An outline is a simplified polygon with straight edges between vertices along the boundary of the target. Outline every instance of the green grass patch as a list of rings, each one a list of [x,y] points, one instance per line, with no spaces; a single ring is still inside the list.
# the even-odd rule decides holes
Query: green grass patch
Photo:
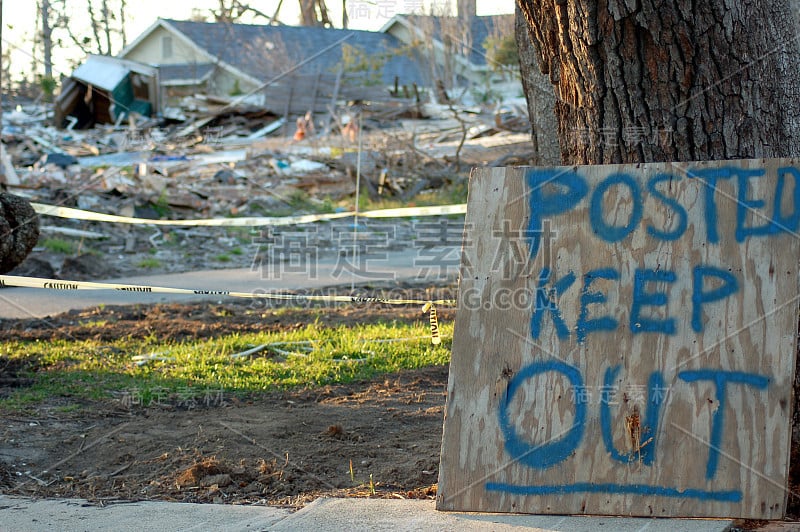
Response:
[[[165,189],[156,201],[149,203],[158,216],[162,218],[168,218],[172,212],[168,202],[167,194]]]
[[[102,328],[108,324],[108,320],[90,320],[86,321],[81,321],[80,324],[82,327],[89,328]]]
[[[152,257],[147,257],[137,262],[136,266],[140,268],[151,269],[157,268],[161,266],[161,262],[159,259]]]
[[[351,382],[405,369],[446,364],[450,358],[452,323],[441,323],[442,345],[432,345],[428,323],[409,324],[390,322],[346,327],[327,328],[315,323],[294,331],[228,335],[212,339],[162,342],[152,336],[141,338],[122,338],[110,343],[92,340],[66,341],[5,342],[0,355],[10,360],[21,359],[30,370],[23,376],[32,380],[31,386],[16,388],[6,397],[0,398],[0,411],[34,411],[39,403],[56,398],[79,400],[117,400],[129,404],[148,405],[161,402],[180,404],[189,400],[208,403],[208,397],[229,399],[271,390]],[[269,346],[248,356],[231,356],[265,344]]]
[[[415,207],[459,204],[466,203],[467,199],[467,187],[466,183],[458,183],[428,192],[418,194],[409,200],[403,200],[396,197],[389,196],[376,200],[370,199],[369,195],[365,193],[361,194],[359,200],[361,211],[389,209],[417,206]]]
[[[74,254],[76,250],[76,246],[73,242],[57,238],[47,238],[41,244],[48,250],[52,252],[70,255]]]

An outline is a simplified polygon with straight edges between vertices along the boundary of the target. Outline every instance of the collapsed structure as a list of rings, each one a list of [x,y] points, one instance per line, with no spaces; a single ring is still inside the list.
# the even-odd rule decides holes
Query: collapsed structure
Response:
[[[435,194],[451,185],[462,191],[469,166],[530,162],[529,124],[518,81],[505,91],[504,106],[491,105],[464,89],[442,89],[463,81],[471,91],[491,70],[476,41],[458,41],[467,54],[454,69],[443,41],[452,40],[453,21],[431,23],[435,17],[395,18],[379,32],[158,20],[117,57],[91,56],[62,83],[62,90],[54,106],[22,105],[5,114],[6,175],[18,169],[19,177],[5,182],[30,201],[145,219],[262,216],[351,210],[358,184],[371,201],[396,200],[407,204],[424,192]],[[238,241],[249,248],[225,260],[258,252],[254,238],[190,230],[154,231],[146,224],[112,232],[90,222],[62,218],[58,224],[44,224],[41,231],[49,237],[33,249],[44,270],[36,276],[79,278],[130,272],[136,264],[186,266],[188,249],[220,248],[207,240]],[[103,272],[74,271],[72,256],[89,252],[104,253]],[[488,35],[496,17],[477,17],[469,32],[477,40]],[[205,267],[230,267],[221,260],[200,259]],[[79,268],[96,268],[100,262],[89,256]],[[184,257],[169,249],[178,241]]]
[[[499,32],[500,25],[508,16],[476,17],[464,28],[454,18],[397,15],[378,32],[343,29],[199,22],[159,19],[115,57],[91,56],[65,81],[56,105],[55,126],[89,128],[95,123],[117,123],[132,114],[181,118],[180,103],[183,98],[200,94],[261,107],[287,119],[307,113],[326,113],[343,102],[368,102],[374,105],[406,105],[410,103],[448,103],[450,89],[465,93],[467,88],[487,90],[497,76],[483,48],[490,36]]]

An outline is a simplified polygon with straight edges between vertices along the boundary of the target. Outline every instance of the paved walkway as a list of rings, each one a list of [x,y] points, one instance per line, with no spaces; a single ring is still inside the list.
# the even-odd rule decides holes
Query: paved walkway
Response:
[[[592,532],[606,530],[610,532],[674,532],[723,532],[731,526],[731,520],[704,520],[522,515],[436,512],[433,501],[368,499],[318,499],[294,514],[286,509],[261,506],[203,505],[160,502],[123,503],[99,507],[80,500],[36,500],[0,496],[0,529],[29,532],[60,530],[100,531],[113,530],[120,532],[148,530],[191,531],[310,531],[326,532],[353,531],[482,531],[491,530],[499,532],[523,530],[544,531]]]

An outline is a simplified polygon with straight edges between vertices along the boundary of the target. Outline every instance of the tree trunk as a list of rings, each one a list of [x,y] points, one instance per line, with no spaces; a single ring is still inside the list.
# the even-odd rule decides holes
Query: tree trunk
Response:
[[[464,21],[470,21],[477,16],[476,0],[457,0],[456,4],[457,6],[457,14],[458,18]]]
[[[665,1],[585,0],[518,0],[539,54],[540,67],[554,85],[562,164],[585,164],[704,160],[790,156],[800,156],[800,135],[795,134],[800,124],[799,101],[795,96],[800,69],[796,28],[788,0],[769,2],[748,2],[744,0],[710,0],[706,2]]]
[[[528,113],[531,125],[531,136],[535,155],[534,165],[558,165],[560,160],[559,142],[557,134],[556,118],[554,112],[555,100],[553,88],[547,77],[541,73],[538,67],[538,55],[530,36],[528,26],[518,6],[515,15],[515,36],[518,48],[522,86],[527,98]]]
[[[50,15],[50,4],[49,0],[41,0],[41,20],[42,32],[44,72],[44,76],[47,78],[52,78],[52,30],[49,19]]]
[[[301,26],[323,26],[331,24],[327,11],[327,8],[324,0],[299,0],[301,19]]]
[[[315,8],[314,0],[299,0],[301,20],[300,22],[302,26],[317,26],[317,20],[315,11],[314,6]]]
[[[126,14],[127,4],[126,0],[120,0],[120,10],[119,14],[120,18],[120,34],[122,42],[121,46],[123,50],[127,45],[126,19]]]
[[[38,65],[39,49],[40,35],[38,31],[35,31],[33,35],[31,52],[28,56],[32,59],[31,65],[32,81],[35,82],[36,78],[36,72],[38,72]],[[34,28],[38,29],[41,23],[41,9],[40,7],[36,9]]]
[[[111,55],[112,46],[111,39],[111,34],[110,15],[108,7],[108,0],[103,0],[101,8],[103,24],[103,30],[105,35],[106,43],[106,54]]]

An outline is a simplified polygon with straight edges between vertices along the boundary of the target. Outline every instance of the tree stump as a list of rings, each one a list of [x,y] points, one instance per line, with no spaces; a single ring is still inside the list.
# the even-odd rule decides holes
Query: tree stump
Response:
[[[18,196],[4,193],[0,193],[0,275],[9,272],[23,261],[31,251],[37,242],[39,235],[39,221],[38,216],[28,201]]]

